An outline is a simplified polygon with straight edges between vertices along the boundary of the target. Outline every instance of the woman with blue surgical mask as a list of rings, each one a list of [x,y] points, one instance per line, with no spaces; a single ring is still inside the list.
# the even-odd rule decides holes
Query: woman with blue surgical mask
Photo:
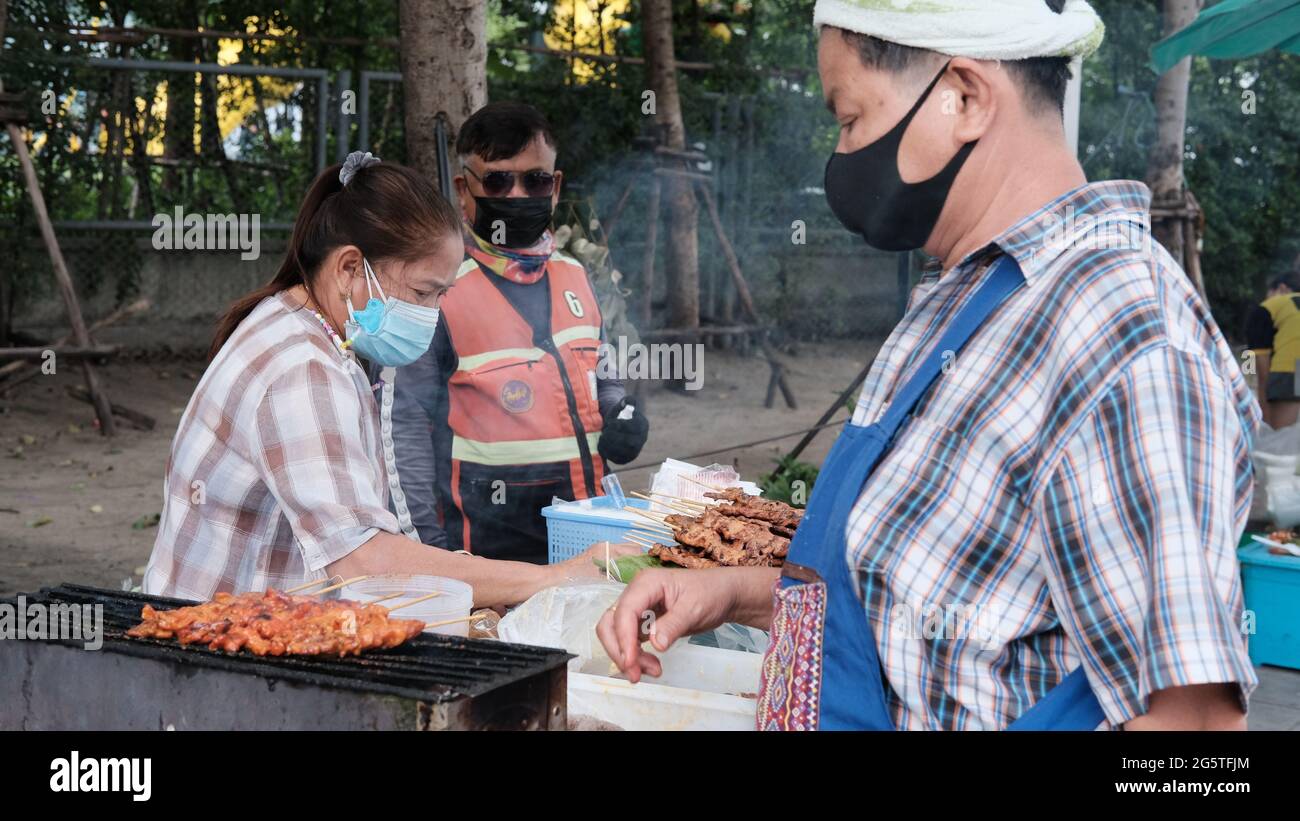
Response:
[[[350,296],[346,300],[349,318],[345,324],[348,340],[357,354],[382,367],[396,367],[410,364],[427,350],[437,326],[438,308],[409,303],[386,296],[368,261],[363,256],[362,261],[365,270],[367,291],[369,295],[365,308],[359,312],[354,309]],[[437,295],[443,294],[447,288],[442,288]],[[378,292],[379,298],[374,297],[374,291]]]
[[[549,566],[490,560],[422,545],[388,507],[401,486],[392,468],[393,442],[380,425],[380,399],[367,376],[363,360],[389,373],[424,354],[437,327],[439,298],[453,285],[463,254],[459,215],[421,175],[358,151],[317,177],[302,203],[283,262],[271,281],[236,302],[219,323],[207,368],[180,421],[168,465],[159,531],[143,582],[147,593],[206,600],[216,593],[290,588],[314,579],[392,573],[436,575],[462,579],[473,587],[476,606],[516,604],[546,586],[598,574],[590,555]]]

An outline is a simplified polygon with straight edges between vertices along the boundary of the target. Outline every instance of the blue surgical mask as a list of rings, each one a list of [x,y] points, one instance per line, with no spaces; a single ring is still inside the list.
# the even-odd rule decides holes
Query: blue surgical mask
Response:
[[[381,366],[399,367],[412,363],[428,350],[435,332],[439,315],[439,309],[420,306],[385,295],[369,263],[363,258],[369,297],[364,310],[355,311],[349,295],[346,301],[349,317],[344,326],[352,349],[359,355]]]

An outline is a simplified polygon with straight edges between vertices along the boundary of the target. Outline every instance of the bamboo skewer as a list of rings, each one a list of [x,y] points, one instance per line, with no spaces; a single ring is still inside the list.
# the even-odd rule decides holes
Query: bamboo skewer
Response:
[[[675,542],[675,538],[668,534],[649,534],[642,533],[636,534],[636,538],[631,542],[642,546],[646,546],[646,542],[653,544],[662,544]]]
[[[675,503],[687,506],[706,509],[715,506],[701,501],[689,499],[684,497],[673,496],[669,494],[651,492],[651,496],[657,496],[673,500]]]
[[[623,509],[629,510],[637,514],[650,521],[655,523],[661,527],[667,528],[668,527],[664,522],[662,517],[658,517],[634,507],[628,507]]]
[[[366,605],[374,604],[394,598],[400,597],[406,595],[405,591],[401,591],[393,593],[365,602]]]
[[[655,539],[672,541],[676,540],[677,529],[666,527],[659,528],[643,527],[630,529],[624,533],[627,537],[636,536],[642,539]]]
[[[425,622],[425,630],[457,623],[475,620],[482,617],[480,614],[471,614],[467,616],[455,618],[434,622]]]
[[[388,609],[390,612],[416,604],[444,594],[440,591],[436,591],[394,606]]]
[[[657,543],[649,537],[632,534],[626,534],[625,538],[627,538],[634,543],[646,546],[651,546]]]
[[[638,530],[656,532],[675,532],[673,528],[665,523],[654,525],[646,523],[636,523],[627,529],[634,531]]]
[[[698,515],[698,512],[685,506],[674,503],[660,501],[639,492],[633,491],[634,496],[647,500],[653,505],[659,505],[675,513],[684,513],[688,515]]]
[[[371,575],[363,575],[335,584],[315,592],[309,595],[318,596],[324,594],[357,582],[371,578]]]
[[[288,595],[296,593],[321,584],[330,582],[335,577],[327,577],[327,578],[315,580],[284,591],[284,594]]]
[[[659,518],[656,516],[654,511],[639,508],[628,504],[624,509],[635,514],[655,521],[659,521]]]

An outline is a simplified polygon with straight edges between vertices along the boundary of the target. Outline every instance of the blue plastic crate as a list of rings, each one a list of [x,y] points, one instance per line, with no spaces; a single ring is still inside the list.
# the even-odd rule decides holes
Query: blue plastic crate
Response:
[[[577,556],[593,544],[605,541],[616,542],[625,541],[624,534],[638,523],[609,514],[616,509],[610,498],[602,496],[591,499],[592,509],[581,509],[570,507],[560,509],[550,506],[543,508],[542,515],[547,519],[548,543],[548,563],[555,563]],[[648,510],[648,502],[636,499],[627,499],[627,505]]]
[[[1249,653],[1253,663],[1300,669],[1300,557],[1269,554],[1267,546],[1255,543],[1241,549],[1238,554],[1241,565],[1246,609],[1254,612],[1256,633],[1249,637]]]

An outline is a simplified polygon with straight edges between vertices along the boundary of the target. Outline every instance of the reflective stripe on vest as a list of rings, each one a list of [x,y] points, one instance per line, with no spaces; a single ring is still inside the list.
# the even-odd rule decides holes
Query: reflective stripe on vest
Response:
[[[453,436],[452,445],[452,459],[494,466],[552,463],[580,459],[580,452],[576,438],[569,436],[551,439],[510,441],[484,442]],[[587,433],[586,438],[591,452],[595,454],[600,433]]]
[[[545,355],[545,351],[536,347],[529,348],[511,348],[485,352],[480,354],[459,357],[458,371],[471,371],[498,360],[518,359],[524,361],[538,361]],[[587,339],[599,345],[600,328],[596,326],[574,326],[551,336],[557,348],[574,341]]]

